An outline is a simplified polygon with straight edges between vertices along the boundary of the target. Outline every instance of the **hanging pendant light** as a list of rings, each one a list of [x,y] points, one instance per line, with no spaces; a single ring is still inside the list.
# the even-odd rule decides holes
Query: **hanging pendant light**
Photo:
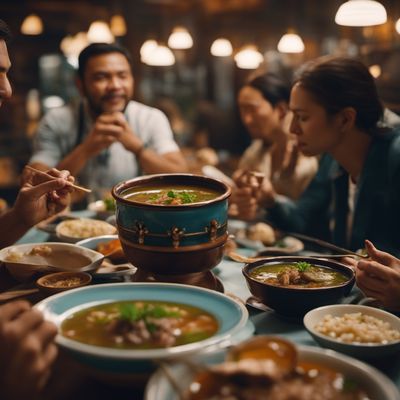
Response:
[[[38,35],[42,33],[43,31],[43,24],[41,18],[35,14],[29,14],[24,20],[21,26],[21,33],[27,35]]]
[[[147,39],[142,45],[140,49],[140,53],[141,61],[146,64],[149,58],[149,56],[158,46],[158,44],[156,40],[152,39]]]
[[[175,57],[173,53],[166,45],[158,44],[153,50],[149,51],[145,58],[145,63],[150,66],[170,66],[175,64]]]
[[[123,16],[118,14],[113,16],[112,17],[110,23],[110,28],[113,35],[117,37],[125,36],[127,32],[127,28],[125,20]]]
[[[98,20],[91,23],[91,24],[88,31],[87,36],[90,43],[110,43],[114,42],[114,37],[108,25],[105,21]]]
[[[372,26],[382,24],[387,21],[387,15],[385,7],[377,1],[371,0],[348,0],[339,7],[335,17],[335,21],[338,25],[359,27]]]
[[[210,51],[213,56],[222,57],[226,57],[231,55],[233,51],[231,42],[228,39],[224,38],[219,38],[215,40],[214,41],[211,46]]]
[[[192,47],[193,45],[193,40],[190,34],[185,27],[177,27],[172,30],[173,31],[169,37],[168,42],[168,46],[172,49],[187,49]]]
[[[400,35],[400,18],[399,18],[396,23],[395,26],[395,28],[398,34],[399,33]]]
[[[257,50],[256,46],[252,45],[246,46],[234,56],[234,59],[238,68],[245,69],[257,69],[264,59],[261,53]]]
[[[304,52],[305,48],[304,43],[301,37],[292,30],[289,30],[287,33],[282,36],[278,43],[277,48],[279,52],[284,53],[300,53]]]

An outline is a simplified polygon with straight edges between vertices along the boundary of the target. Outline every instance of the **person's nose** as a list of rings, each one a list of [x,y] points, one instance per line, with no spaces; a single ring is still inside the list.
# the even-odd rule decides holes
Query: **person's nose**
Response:
[[[110,78],[109,83],[109,88],[114,89],[118,89],[122,87],[122,83],[120,78],[116,76],[114,76]]]
[[[242,115],[243,123],[247,125],[252,123],[253,119],[252,115],[250,114],[252,113],[243,113]]]
[[[298,136],[301,132],[300,126],[299,126],[297,118],[294,116],[293,116],[291,121],[289,129],[291,133]]]
[[[0,98],[3,99],[7,99],[11,97],[12,95],[12,90],[10,82],[6,74],[2,74],[4,75],[0,76]]]

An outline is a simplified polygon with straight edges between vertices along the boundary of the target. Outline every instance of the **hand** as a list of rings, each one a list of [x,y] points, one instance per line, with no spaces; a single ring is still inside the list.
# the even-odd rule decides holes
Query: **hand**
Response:
[[[2,400],[33,399],[45,385],[50,375],[50,369],[57,356],[57,348],[53,341],[58,329],[52,324],[43,320],[43,315],[38,311],[31,309],[29,303],[22,301],[16,301],[0,306],[0,387]]]
[[[113,116],[114,113],[106,113],[102,114],[97,118],[92,130],[91,130],[86,138],[83,143],[83,145],[90,157],[94,157],[109,147],[118,140],[117,138],[119,134],[122,129],[119,125],[115,123],[115,119]]]
[[[18,221],[22,221],[25,226],[30,227],[47,218],[63,210],[70,202],[70,194],[73,190],[71,184],[74,180],[67,170],[61,171],[54,169],[47,171],[48,174],[53,176],[58,179],[51,180],[42,175],[30,170],[26,169],[24,170],[25,181],[17,197],[12,211]]]
[[[365,245],[372,261],[362,260],[358,262],[356,272],[356,281],[358,286],[366,296],[375,298],[386,308],[397,311],[400,310],[400,260],[388,253],[380,251],[374,247],[372,243],[367,240]]]
[[[283,168],[281,172],[281,177],[284,178],[288,178],[292,177],[295,173],[297,164],[298,162],[300,151],[299,147],[296,141],[292,140],[290,140],[288,144],[287,150],[283,164]]]

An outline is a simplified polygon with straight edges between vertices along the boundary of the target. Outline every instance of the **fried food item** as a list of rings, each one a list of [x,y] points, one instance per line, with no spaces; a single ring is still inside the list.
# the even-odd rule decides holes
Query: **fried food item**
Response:
[[[119,239],[113,239],[108,242],[100,243],[97,247],[97,251],[101,253],[113,261],[118,260],[125,258],[125,256]]]

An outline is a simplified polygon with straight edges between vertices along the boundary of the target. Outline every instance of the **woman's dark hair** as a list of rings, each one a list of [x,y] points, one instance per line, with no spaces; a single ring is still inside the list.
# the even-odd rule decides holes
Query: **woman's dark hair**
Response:
[[[92,43],[81,51],[79,55],[78,62],[79,65],[78,70],[79,77],[83,80],[86,66],[90,58],[105,54],[114,53],[118,53],[122,54],[126,58],[132,68],[132,62],[131,57],[127,49],[115,43],[110,44],[108,43]]]
[[[382,118],[383,112],[383,107],[379,99],[374,79],[365,65],[361,62],[351,58],[335,57],[322,57],[306,65],[295,82],[312,94],[315,99],[326,109],[327,113],[333,115],[347,107],[351,107],[355,109],[356,113],[356,119],[355,123],[358,128],[370,134],[375,134],[378,121]]]
[[[275,75],[270,73],[265,73],[267,74],[260,75],[247,82],[246,85],[254,88],[261,92],[263,97],[273,106],[282,101],[288,103],[290,96],[290,87],[285,82]]]
[[[10,30],[8,26],[4,21],[0,19],[0,40],[4,40],[7,43],[11,38],[11,34]]]

